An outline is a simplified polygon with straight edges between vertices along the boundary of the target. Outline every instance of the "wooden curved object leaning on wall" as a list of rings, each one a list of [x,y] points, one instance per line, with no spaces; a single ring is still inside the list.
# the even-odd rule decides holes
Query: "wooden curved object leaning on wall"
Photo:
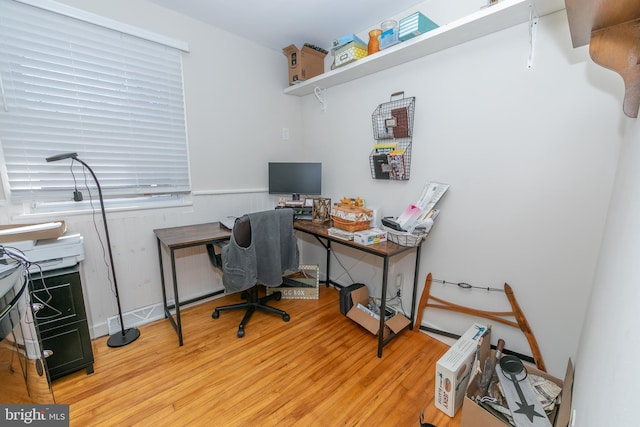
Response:
[[[546,368],[536,339],[525,316],[518,303],[511,287],[506,282],[504,285],[504,291],[513,311],[490,311],[472,308],[452,303],[443,299],[429,295],[432,281],[432,274],[429,273],[425,281],[425,285],[420,299],[413,331],[419,333],[424,311],[427,307],[431,307],[445,310],[458,312],[472,316],[480,317],[520,329],[526,337],[532,352],[533,359],[537,368],[546,372]]]

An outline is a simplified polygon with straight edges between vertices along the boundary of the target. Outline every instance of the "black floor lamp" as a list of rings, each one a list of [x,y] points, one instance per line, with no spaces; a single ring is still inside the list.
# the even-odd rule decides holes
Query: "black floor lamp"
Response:
[[[116,277],[110,240],[102,192],[99,182],[94,172],[89,165],[77,157],[77,153],[65,153],[46,158],[47,163],[67,159],[71,159],[79,162],[90,172],[94,180],[98,190],[99,197],[109,258],[118,310],[118,313],[122,332],[111,335],[106,342],[109,347],[120,347],[125,346],[136,340],[140,335],[140,331],[136,328],[130,328],[125,330]]]

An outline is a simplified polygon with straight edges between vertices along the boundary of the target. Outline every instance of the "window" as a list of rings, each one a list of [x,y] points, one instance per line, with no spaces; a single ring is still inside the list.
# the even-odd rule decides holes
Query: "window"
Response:
[[[67,10],[72,9],[52,2],[0,0],[0,139],[12,200],[69,200],[80,171],[70,172],[71,159],[47,164],[44,158],[73,151],[95,171],[106,198],[188,192],[190,187],[182,78],[181,49],[104,26],[105,18],[94,17],[102,22],[98,24],[23,3],[39,3]],[[95,16],[74,9],[72,15]],[[93,180],[88,179],[89,187],[95,188]]]

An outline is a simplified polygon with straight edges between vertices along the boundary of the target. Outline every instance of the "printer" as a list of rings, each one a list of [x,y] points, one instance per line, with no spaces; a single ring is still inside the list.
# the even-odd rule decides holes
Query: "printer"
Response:
[[[29,270],[30,274],[36,271],[48,271],[70,267],[74,266],[85,258],[83,243],[83,237],[79,234],[66,234],[57,238],[41,240],[37,240],[32,247],[21,250],[32,264],[37,264],[37,266],[32,265]]]

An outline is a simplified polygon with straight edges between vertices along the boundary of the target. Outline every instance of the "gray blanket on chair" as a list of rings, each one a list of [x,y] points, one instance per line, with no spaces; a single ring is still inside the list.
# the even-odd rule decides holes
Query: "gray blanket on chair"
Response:
[[[267,211],[248,214],[251,227],[251,241],[248,247],[240,247],[232,236],[230,243],[222,248],[223,274],[223,284],[228,292],[235,292],[247,289],[258,283],[273,287],[282,284],[282,273],[286,270],[298,270],[299,254],[296,237],[292,226],[293,220],[293,211],[289,209],[276,209]]]

